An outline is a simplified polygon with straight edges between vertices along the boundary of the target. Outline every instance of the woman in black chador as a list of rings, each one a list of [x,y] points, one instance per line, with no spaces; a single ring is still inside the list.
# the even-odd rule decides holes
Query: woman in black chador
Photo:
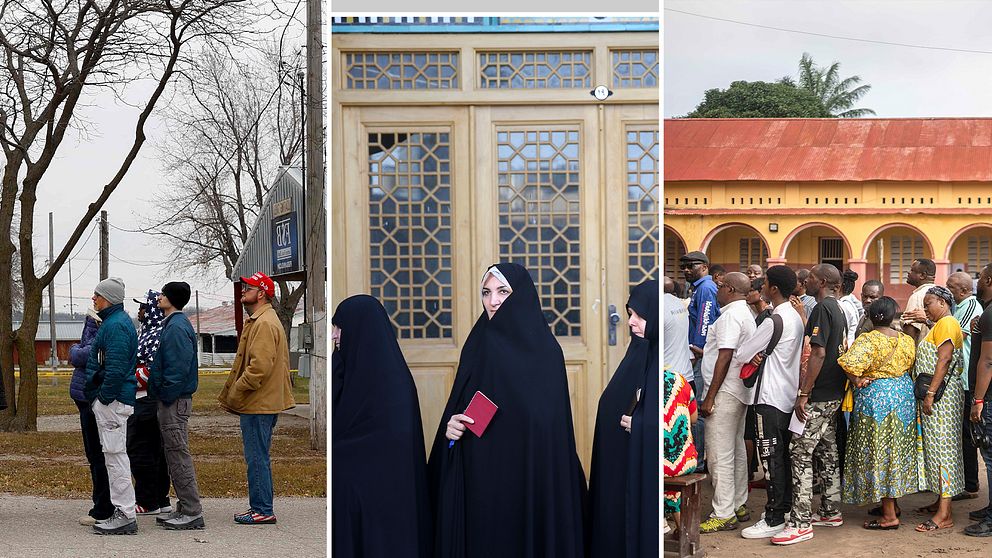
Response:
[[[504,263],[488,268],[482,282],[483,311],[463,347],[454,384],[432,447],[429,467],[436,518],[435,556],[439,558],[582,558],[584,554],[583,511],[586,493],[585,480],[576,451],[563,352],[549,327],[531,276],[521,265]],[[467,417],[462,413],[478,390],[500,407],[481,438],[466,430]]]
[[[332,317],[334,349],[332,357],[332,555],[353,558],[428,558],[431,553],[431,529],[423,433],[416,388],[385,309],[374,297],[358,295],[342,301]]]
[[[620,558],[651,555],[640,552],[642,505],[647,503],[644,490],[650,490],[641,478],[629,478],[628,470],[632,467],[642,474],[646,465],[633,462],[627,457],[636,450],[636,460],[644,460],[643,446],[646,426],[639,409],[642,403],[653,405],[654,419],[653,431],[657,434],[658,314],[658,281],[643,282],[632,290],[627,304],[628,320],[632,335],[626,354],[600,398],[595,428],[590,479],[591,529],[590,558]],[[638,395],[640,389],[640,401],[635,408],[639,420],[636,431],[627,431],[621,421]],[[649,365],[653,365],[655,393],[649,395],[645,388],[648,381]],[[657,452],[654,456],[654,500],[657,504]],[[657,524],[653,529],[655,556],[657,556]],[[628,553],[628,533],[632,547]],[[632,438],[635,434],[640,438],[635,442]],[[658,443],[656,439],[653,446],[657,451]]]

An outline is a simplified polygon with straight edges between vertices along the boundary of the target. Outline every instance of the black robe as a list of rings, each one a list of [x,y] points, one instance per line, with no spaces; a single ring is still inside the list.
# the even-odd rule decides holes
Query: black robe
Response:
[[[643,374],[643,396],[632,417],[628,461],[626,516],[626,558],[654,558],[659,556],[659,532],[660,524],[659,503],[660,479],[659,468],[660,436],[660,414],[659,293],[659,282],[652,280],[640,284],[632,290],[628,305],[646,320],[644,340],[648,343],[647,359]]]
[[[366,295],[357,295],[340,302],[331,323],[341,328],[340,349],[335,350],[332,357],[332,434],[331,471],[332,477],[332,555],[350,558],[428,558],[431,554],[432,536],[423,431],[416,388],[386,312],[377,299]]]
[[[649,359],[650,343],[646,339],[632,335],[626,354],[600,397],[595,426],[590,476],[590,505],[591,509],[590,558],[623,558],[626,554],[626,511],[629,449],[631,435],[620,426],[620,417],[628,411],[637,390],[645,388],[645,372]],[[634,288],[631,298],[643,295],[644,285]]]
[[[444,558],[582,558],[584,554],[584,526],[585,480],[576,450],[563,352],[547,323],[533,281],[525,268],[515,264],[497,265],[513,290],[491,319],[484,312],[477,321],[463,347],[455,381],[439,425],[428,465],[436,515],[435,557]],[[449,450],[449,440],[445,437],[446,425],[452,415],[463,412],[476,391],[481,391],[500,408],[481,439],[468,431]]]

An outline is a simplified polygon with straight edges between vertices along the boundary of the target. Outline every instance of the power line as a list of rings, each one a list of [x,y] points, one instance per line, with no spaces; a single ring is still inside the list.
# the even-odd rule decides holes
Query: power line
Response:
[[[895,42],[836,35],[759,24],[731,19],[705,15],[666,7],[663,11],[678,13],[695,17],[731,23],[739,25],[785,32],[834,39],[858,42],[930,50],[980,54],[992,54],[992,51],[946,47]]]

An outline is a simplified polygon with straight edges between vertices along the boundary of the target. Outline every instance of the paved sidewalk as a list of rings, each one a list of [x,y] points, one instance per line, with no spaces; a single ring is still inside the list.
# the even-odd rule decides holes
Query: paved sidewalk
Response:
[[[326,498],[276,498],[274,507],[279,521],[277,525],[255,526],[241,526],[233,523],[233,515],[247,509],[246,499],[236,498],[203,498],[206,529],[198,531],[166,531],[156,526],[154,516],[139,516],[139,533],[134,536],[101,536],[92,532],[92,528],[79,525],[77,519],[91,507],[89,500],[59,500],[2,494],[0,498],[0,558],[103,558],[147,558],[151,556],[178,556],[202,558],[268,558],[283,557],[306,558],[326,556]]]

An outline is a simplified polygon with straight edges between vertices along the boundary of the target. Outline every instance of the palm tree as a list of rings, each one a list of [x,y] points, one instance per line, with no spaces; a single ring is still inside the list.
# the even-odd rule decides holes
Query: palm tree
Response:
[[[860,85],[862,79],[858,76],[852,76],[842,80],[839,75],[840,62],[835,62],[826,68],[817,66],[809,54],[804,52],[799,63],[799,80],[798,87],[809,91],[821,101],[828,112],[835,117],[846,118],[856,118],[876,114],[873,110],[865,108],[852,108],[857,101],[871,90],[871,85],[866,84]],[[779,82],[795,84],[791,77],[782,78]]]

